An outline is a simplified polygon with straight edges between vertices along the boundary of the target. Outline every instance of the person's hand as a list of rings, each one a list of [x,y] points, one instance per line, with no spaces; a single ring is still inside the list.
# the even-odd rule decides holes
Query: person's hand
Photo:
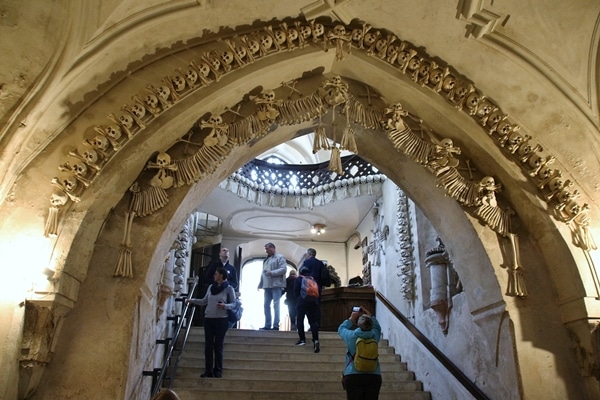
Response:
[[[225,307],[225,305],[223,301],[219,301],[217,304],[217,308],[224,309]]]
[[[372,313],[368,310],[363,307],[361,307],[361,312],[369,316],[372,316]]]
[[[272,275],[271,271],[267,271],[266,270],[265,275],[270,277]]]

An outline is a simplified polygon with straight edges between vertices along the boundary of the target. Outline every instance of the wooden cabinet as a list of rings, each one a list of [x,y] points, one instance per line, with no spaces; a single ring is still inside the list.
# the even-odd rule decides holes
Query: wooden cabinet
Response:
[[[373,287],[339,287],[335,288],[325,288],[322,293],[321,300],[321,323],[320,330],[325,331],[336,331],[341,323],[350,316],[351,312],[353,306],[362,306],[368,309],[371,313],[375,313],[375,292]]]

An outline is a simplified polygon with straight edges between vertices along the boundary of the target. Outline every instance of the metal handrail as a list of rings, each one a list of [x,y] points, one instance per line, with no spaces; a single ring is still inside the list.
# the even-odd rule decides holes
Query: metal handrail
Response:
[[[163,382],[166,378],[169,382],[167,388],[170,388],[174,379],[180,358],[187,342],[189,336],[191,323],[194,317],[196,307],[192,307],[188,304],[184,303],[184,307],[176,328],[165,355],[162,366],[158,369],[155,369],[153,374],[153,381],[151,393],[151,398],[157,394],[163,386]],[[193,294],[199,282],[199,278],[197,275],[189,288],[187,294],[181,296],[178,300],[184,301],[187,297]],[[179,348],[177,348],[179,341],[179,337],[184,329],[184,335]],[[176,349],[178,352],[173,363],[172,359]],[[170,372],[168,378],[166,375],[169,365],[171,365]]]
[[[461,384],[476,400],[490,400],[490,398],[484,393],[449,359],[421,332],[419,331],[417,327],[392,304],[381,292],[377,291],[376,296],[386,307],[414,336]]]

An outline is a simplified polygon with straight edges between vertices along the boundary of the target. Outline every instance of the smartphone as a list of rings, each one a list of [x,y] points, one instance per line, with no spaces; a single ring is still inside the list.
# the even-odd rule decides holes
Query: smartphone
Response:
[[[355,306],[354,308],[353,306],[352,312],[359,312],[361,311],[361,307],[357,306]]]

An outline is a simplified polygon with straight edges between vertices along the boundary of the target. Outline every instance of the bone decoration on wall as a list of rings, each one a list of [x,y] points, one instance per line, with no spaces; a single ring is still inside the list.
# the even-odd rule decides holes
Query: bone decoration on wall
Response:
[[[589,251],[597,248],[589,230],[589,205],[576,202],[580,194],[573,186],[573,182],[551,166],[555,159],[509,118],[505,112],[450,66],[424,52],[421,48],[398,38],[394,33],[363,23],[348,25],[297,20],[259,27],[252,31],[227,33],[217,40],[198,44],[199,57],[176,69],[159,82],[150,82],[131,96],[119,110],[107,115],[108,121],[98,121],[92,128],[96,135],[83,140],[81,147],[68,152],[69,159],[58,166],[63,175],[50,179],[58,191],[51,196],[49,214],[44,230],[47,236],[57,235],[61,211],[70,202],[78,202],[101,171],[119,151],[129,151],[129,141],[153,123],[155,119],[194,92],[215,84],[223,77],[267,57],[312,46],[325,51],[334,50],[339,61],[354,52],[362,52],[395,68],[399,77],[404,75],[414,84],[429,89],[443,97],[458,112],[465,113],[482,126],[482,133],[502,149],[505,156],[518,165],[539,190],[538,196],[548,203],[553,216],[571,227],[577,245]],[[448,194],[464,205],[477,207],[476,215],[502,236],[508,236],[510,209],[498,207],[496,196],[501,187],[485,175],[477,182],[461,175],[453,164],[457,149],[446,138],[416,137],[406,122],[420,119],[403,110],[400,103],[393,103],[380,110],[357,101],[357,96],[347,93],[341,78],[335,77],[325,81],[319,91],[301,96],[293,81],[281,85],[297,99],[276,99],[269,90],[254,96],[256,111],[234,122],[221,123],[219,111],[202,122],[201,129],[211,129],[204,143],[187,143],[199,147],[192,157],[172,161],[158,171],[154,185],[147,189],[131,187],[140,202],[150,201],[142,207],[133,207],[142,214],[148,215],[163,207],[168,200],[165,187],[170,185],[169,177],[173,178],[173,187],[192,184],[211,174],[233,147],[268,132],[273,124],[297,124],[322,117],[333,108],[346,122],[345,134],[332,149],[333,155],[344,147],[354,148],[352,122],[365,128],[385,131],[398,149],[433,171]],[[162,150],[158,153],[173,156]],[[160,164],[158,158],[151,163]]]

